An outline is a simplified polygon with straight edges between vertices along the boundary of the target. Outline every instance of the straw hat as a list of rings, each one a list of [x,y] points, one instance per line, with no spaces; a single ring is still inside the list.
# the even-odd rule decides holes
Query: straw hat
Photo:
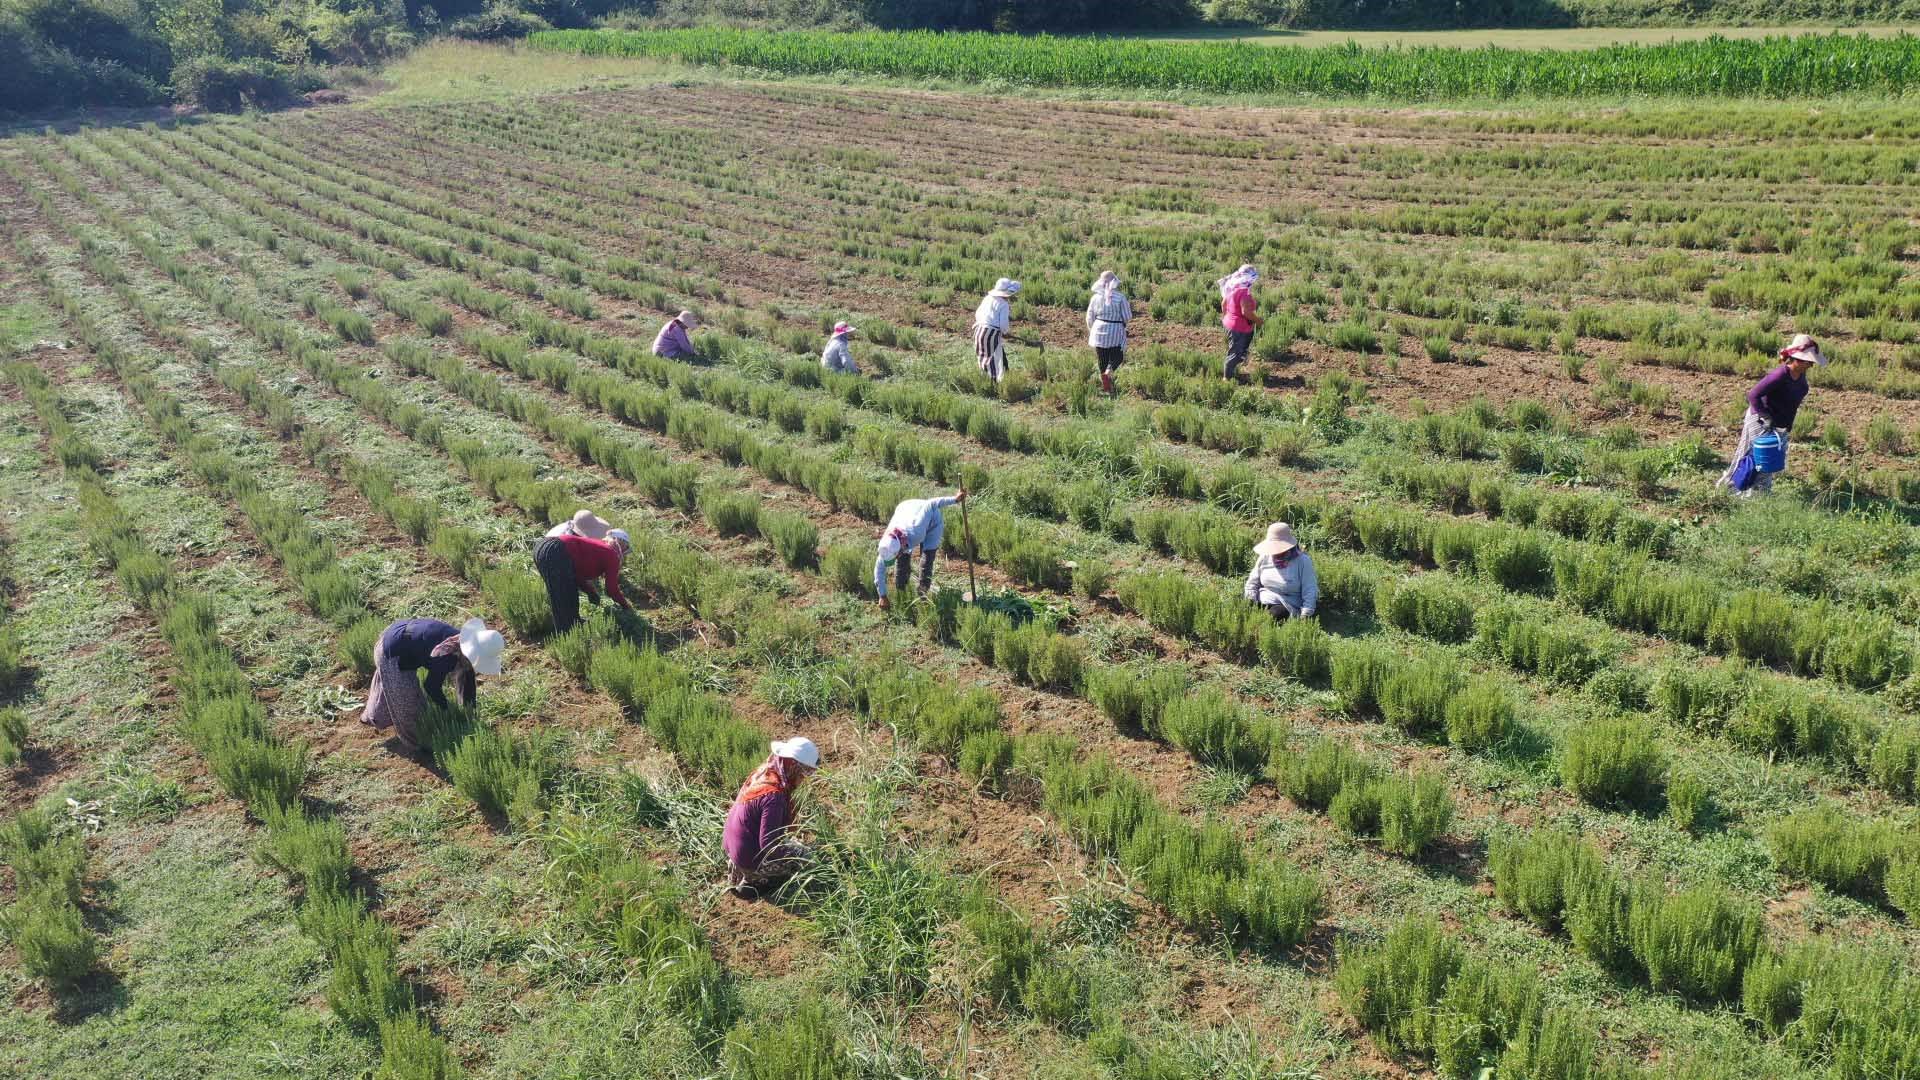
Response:
[[[587,509],[581,509],[570,519],[575,535],[597,540],[606,538],[610,526],[606,521]]]
[[[1819,366],[1825,366],[1829,362],[1810,335],[1802,333],[1796,335],[1788,346],[1779,352],[1780,357],[1787,360],[1795,360],[1812,363]]]
[[[769,747],[775,756],[793,760],[809,768],[818,768],[820,761],[820,754],[815,744],[807,738],[800,735],[790,739],[771,743]]]
[[[857,329],[853,326],[843,321],[837,323],[832,327],[831,336],[837,337],[857,333]]]
[[[1298,544],[1288,523],[1273,523],[1268,527],[1265,540],[1254,547],[1254,552],[1259,555],[1276,556],[1298,548]]]
[[[700,319],[694,312],[683,310],[676,315],[676,320],[680,322],[689,329],[694,329],[698,327],[700,323]]]
[[[1019,293],[1023,287],[1019,281],[1003,277],[997,280],[989,295],[1004,298],[1010,298]]]
[[[495,630],[488,629],[482,619],[476,617],[468,620],[459,630],[459,639],[461,652],[479,675],[497,676],[501,674],[501,656],[505,647],[504,635]]]

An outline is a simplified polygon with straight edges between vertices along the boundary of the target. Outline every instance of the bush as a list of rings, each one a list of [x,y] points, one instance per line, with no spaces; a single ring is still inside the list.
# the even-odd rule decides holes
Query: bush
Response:
[[[263,860],[298,882],[310,896],[346,894],[353,859],[347,849],[344,829],[336,819],[314,819],[296,811],[270,820],[267,838],[260,851]]]
[[[1346,785],[1337,793],[1328,807],[1329,816],[1341,829],[1358,836],[1372,836],[1379,832],[1381,824],[1380,819],[1383,795],[1387,782],[1382,778]]]
[[[1736,901],[1719,887],[1702,887],[1668,896],[1647,888],[1633,903],[1630,920],[1633,954],[1647,973],[1648,982],[1655,990],[1673,992],[1690,1001],[1703,1004],[1732,1000],[1738,996],[1744,971],[1762,947],[1762,925],[1758,910],[1748,904]]]
[[[358,676],[364,678],[371,676],[374,669],[374,652],[379,638],[386,628],[385,620],[375,617],[369,617],[353,623],[342,633],[336,648],[336,658],[341,665],[350,669]]]
[[[1406,630],[1447,643],[1464,641],[1472,635],[1474,624],[1473,603],[1466,595],[1438,578],[1424,575],[1381,587],[1376,594],[1377,612],[1382,621]]]
[[[730,1076],[738,1080],[857,1080],[861,1074],[839,1028],[819,997],[809,997],[796,1007],[739,1027],[727,1034],[724,1053]]]
[[[1332,686],[1344,711],[1355,717],[1363,717],[1380,712],[1380,692],[1388,677],[1399,665],[1398,657],[1390,650],[1375,642],[1344,640],[1335,643],[1332,653]]]
[[[729,492],[713,489],[702,493],[699,499],[699,507],[703,517],[711,527],[723,537],[756,535],[759,530],[760,500],[749,492]]]
[[[24,648],[19,633],[11,627],[0,626],[0,695],[9,692],[18,685],[25,666]]]
[[[1430,737],[1440,735],[1444,730],[1447,705],[1462,682],[1458,668],[1452,661],[1435,658],[1417,661],[1399,668],[1385,679],[1379,690],[1379,709],[1383,718],[1408,733]]]
[[[1382,847],[1391,852],[1410,857],[1418,855],[1447,830],[1453,817],[1454,803],[1443,779],[1433,774],[1424,773],[1411,777],[1396,777],[1379,784],[1379,822]]]
[[[1589,843],[1569,833],[1545,830],[1502,839],[1490,845],[1488,866],[1497,897],[1504,906],[1548,931],[1561,927],[1570,901],[1571,883],[1607,873],[1599,854]]]
[[[1695,832],[1703,828],[1711,819],[1714,811],[1709,787],[1703,779],[1691,773],[1680,773],[1670,778],[1666,791],[1668,819],[1677,827],[1686,832]]]
[[[758,516],[758,528],[788,567],[798,570],[812,569],[819,564],[819,535],[816,527],[801,514],[763,510]]]
[[[1165,705],[1184,696],[1191,681],[1187,671],[1178,667],[1154,664],[1141,666],[1099,665],[1088,671],[1086,682],[1087,696],[1120,731],[1131,736],[1161,736],[1160,718]]]
[[[1823,805],[1787,816],[1767,830],[1767,839],[1775,861],[1789,874],[1815,881],[1835,891],[1873,900],[1882,893],[1889,863],[1896,855],[1914,850],[1896,828],[1882,822],[1857,820],[1837,807]]]
[[[513,807],[530,805],[529,799],[537,799],[540,777],[537,767],[524,747],[513,738],[490,727],[477,726],[441,760],[456,789],[473,800],[484,813],[503,820]]]
[[[298,913],[302,929],[328,952],[331,965],[326,995],[330,1006],[345,1024],[364,1029],[377,1029],[381,1023],[412,1012],[414,1005],[413,992],[398,972],[394,933],[384,922],[364,910],[356,898],[339,895],[323,895],[309,900]]]
[[[481,589],[488,601],[501,615],[503,621],[520,637],[532,640],[543,638],[553,631],[552,610],[547,590],[542,579],[530,569],[502,567],[488,572],[481,578]]]
[[[448,22],[446,32],[451,36],[470,40],[491,41],[522,38],[539,31],[552,29],[552,25],[538,15],[514,7],[506,3],[494,3],[482,11]]]
[[[98,958],[98,941],[85,924],[79,909],[56,894],[44,890],[23,896],[4,916],[5,928],[19,954],[22,969],[30,976],[46,980],[56,991],[68,990],[87,976]]]
[[[0,766],[11,766],[17,763],[24,754],[28,737],[28,723],[26,713],[17,707],[0,707]]]
[[[1384,774],[1381,768],[1338,742],[1323,737],[1316,739],[1301,753],[1270,762],[1276,785],[1287,797],[1304,806],[1329,809],[1341,792],[1349,788],[1371,785]]]
[[[1432,919],[1412,918],[1397,924],[1379,944],[1368,947],[1342,947],[1334,984],[1346,1009],[1390,1052],[1428,1054],[1434,1045],[1434,1025],[1446,987],[1466,962],[1463,952]]]
[[[1665,781],[1667,755],[1652,724],[1633,717],[1599,720],[1570,732],[1562,747],[1561,776],[1566,787],[1582,799],[1597,806],[1645,807],[1654,804]]]
[[[379,1029],[382,1059],[374,1080],[458,1080],[465,1075],[456,1058],[444,1042],[433,1031],[426,1019],[417,1012],[409,1011],[382,1022]]]
[[[1096,601],[1106,593],[1112,584],[1114,572],[1108,564],[1100,561],[1088,560],[1073,569],[1071,587],[1074,595],[1086,601]]]
[[[971,777],[985,790],[998,793],[1005,790],[1006,775],[1013,763],[1014,747],[1013,739],[1001,730],[978,731],[966,737],[960,748],[958,763],[961,773]]]
[[[1448,744],[1467,752],[1477,752],[1495,746],[1505,739],[1515,720],[1517,709],[1514,699],[1499,682],[1489,679],[1472,679],[1447,701],[1444,712],[1444,726]]]
[[[1885,876],[1884,887],[1890,903],[1907,917],[1910,922],[1920,922],[1920,853],[1910,852],[1901,856],[1889,865]]]
[[[822,574],[840,590],[858,596],[871,599],[873,595],[872,572],[874,557],[871,553],[861,548],[848,546],[835,546],[828,549],[822,562]]]
[[[1167,741],[1185,750],[1204,763],[1253,773],[1263,766],[1272,740],[1270,730],[1242,707],[1230,701],[1218,689],[1208,688],[1167,702],[1160,720],[1160,728]]]
[[[1332,639],[1316,619],[1290,619],[1282,623],[1261,629],[1259,640],[1260,659],[1265,665],[1304,683],[1323,684],[1329,679],[1332,663]]]
[[[273,108],[290,102],[299,94],[318,85],[312,77],[289,67],[259,58],[233,59],[204,55],[185,61],[174,68],[171,81],[175,102],[188,107],[218,112],[239,112],[244,110]]]

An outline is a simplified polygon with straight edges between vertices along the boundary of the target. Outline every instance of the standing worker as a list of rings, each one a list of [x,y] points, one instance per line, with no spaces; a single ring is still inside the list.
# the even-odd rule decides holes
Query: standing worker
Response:
[[[1315,616],[1319,593],[1316,570],[1312,561],[1296,541],[1289,524],[1277,521],[1269,526],[1265,539],[1253,549],[1257,558],[1245,582],[1244,598],[1267,609],[1276,621]]]
[[[690,339],[690,332],[699,327],[699,319],[693,312],[683,310],[665,324],[658,333],[652,347],[653,354],[667,359],[687,361],[698,359],[698,354]]]
[[[428,702],[443,707],[452,707],[443,688],[451,676],[455,700],[463,709],[474,706],[477,675],[499,676],[505,643],[502,635],[474,617],[458,628],[437,619],[419,618],[395,621],[384,630],[375,647],[373,679],[361,721],[382,732],[391,727],[407,754],[418,754],[417,723]],[[418,672],[427,673],[423,684]]]
[[[565,633],[579,621],[579,594],[584,591],[591,602],[598,603],[599,596],[594,584],[595,579],[604,580],[607,593],[618,605],[630,611],[633,607],[620,590],[619,578],[624,557],[631,549],[630,537],[624,530],[610,529],[604,541],[576,535],[543,538],[534,549],[534,564],[547,589],[552,615],[553,633]]]
[[[1021,282],[1001,277],[976,309],[973,329],[976,355],[980,369],[997,384],[1003,380],[1007,369],[1005,341],[1010,325],[1011,299],[1021,291]]]
[[[723,848],[729,864],[729,889],[737,896],[749,900],[787,880],[803,866],[809,855],[804,846],[791,838],[794,814],[792,797],[797,788],[819,768],[820,754],[814,743],[803,736],[770,744],[771,756],[750,775],[739,790],[727,816],[723,834]]]
[[[1252,290],[1259,277],[1258,270],[1246,263],[1233,273],[1217,281],[1222,301],[1222,322],[1228,336],[1228,346],[1223,375],[1227,381],[1236,382],[1239,367],[1246,361],[1255,331],[1265,320],[1258,312]]]
[[[1116,272],[1109,270],[1103,272],[1093,285],[1085,318],[1089,333],[1089,345],[1096,351],[1101,388],[1108,394],[1114,393],[1113,374],[1124,361],[1128,324],[1132,317],[1130,303],[1121,288]]]
[[[954,496],[906,500],[898,505],[879,541],[873,579],[879,605],[883,610],[890,606],[887,588],[887,567],[897,560],[896,583],[901,590],[907,587],[911,574],[912,551],[917,547],[923,555],[919,590],[924,595],[931,587],[935,553],[940,547],[944,531],[943,508],[965,501],[968,494],[963,487]]]
[[[1758,437],[1769,430],[1777,433],[1783,454],[1800,406],[1810,389],[1805,375],[1813,366],[1825,366],[1828,361],[1810,334],[1797,334],[1778,355],[1783,361],[1751,388],[1747,395],[1748,407],[1744,417],[1740,437],[1729,467],[1715,486],[1738,487],[1740,478],[1736,476]],[[1740,493],[1745,498],[1759,492],[1771,493],[1773,474],[1756,470]]]
[[[821,359],[822,366],[829,372],[858,375],[859,371],[851,355],[848,338],[857,332],[856,328],[843,321],[836,323],[832,329],[829,341],[823,351]]]
[[[581,509],[567,521],[555,525],[544,535],[549,538],[557,538],[565,536],[580,536],[596,540],[605,540],[610,527],[608,523],[589,510]]]

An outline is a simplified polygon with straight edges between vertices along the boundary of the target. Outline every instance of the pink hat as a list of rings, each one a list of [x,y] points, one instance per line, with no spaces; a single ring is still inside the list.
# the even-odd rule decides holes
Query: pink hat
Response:
[[[837,323],[832,327],[831,336],[837,337],[852,334],[857,332],[856,328],[846,322],[842,321]]]
[[[1828,360],[1821,351],[1813,338],[1809,334],[1802,333],[1796,335],[1788,346],[1779,352],[1779,356],[1784,359],[1812,363],[1819,366],[1828,365]]]

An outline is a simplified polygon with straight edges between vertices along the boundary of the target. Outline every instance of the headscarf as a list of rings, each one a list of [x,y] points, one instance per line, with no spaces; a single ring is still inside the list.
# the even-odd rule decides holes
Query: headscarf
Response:
[[[766,762],[756,769],[743,784],[736,797],[736,802],[745,802],[774,792],[791,793],[805,774],[805,767],[799,761],[771,754]]]
[[[1250,264],[1244,264],[1232,274],[1215,281],[1223,301],[1231,297],[1234,292],[1241,288],[1250,287],[1258,280],[1259,274],[1256,268]]]
[[[1097,298],[1103,304],[1110,303],[1114,292],[1119,288],[1119,279],[1116,273],[1110,269],[1102,272],[1091,288],[1092,295]]]
[[[451,654],[457,661],[453,676],[453,686],[456,698],[462,706],[471,706],[476,692],[476,671],[461,648],[461,637],[456,634],[435,645],[429,654],[433,658],[441,658]]]

